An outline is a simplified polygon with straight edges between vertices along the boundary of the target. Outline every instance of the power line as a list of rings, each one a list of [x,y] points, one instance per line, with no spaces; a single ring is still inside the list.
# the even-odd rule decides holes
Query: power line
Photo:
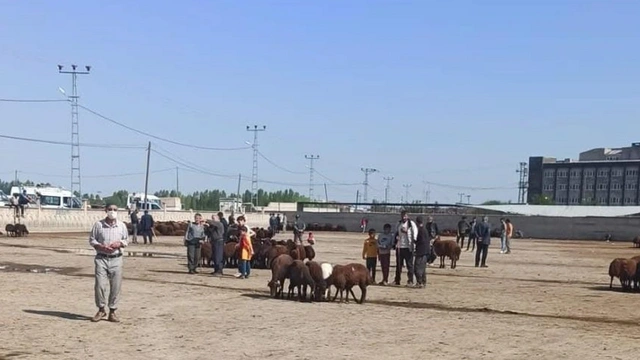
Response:
[[[136,173],[127,173],[115,174],[93,175],[83,175],[83,178],[114,178],[121,177],[136,176],[145,175],[145,172],[138,172]],[[64,177],[68,177],[68,175],[51,174],[47,174],[35,172],[25,171],[18,171],[19,174],[31,175],[47,177],[56,177],[60,178]],[[152,171],[149,173],[159,173],[166,172],[170,170],[175,170],[175,166],[174,167],[168,168]]]
[[[26,103],[44,103],[63,102],[69,102],[69,100],[53,99],[10,99],[2,98],[1,100],[0,98],[0,102],[5,102]]]
[[[204,150],[221,151],[228,151],[245,150],[251,148],[250,146],[243,147],[229,148],[219,148],[200,146],[178,142],[176,141],[161,137],[139,130],[117,121],[101,114],[85,106],[78,104],[78,108],[79,107],[88,112],[118,126],[122,127],[126,129],[137,133],[146,136],[153,138],[157,140],[169,143],[180,146],[191,148]]]
[[[458,186],[454,185],[437,183],[426,181],[423,183],[435,186],[453,189],[466,190],[482,191],[487,190],[500,190],[513,189],[517,188],[517,186],[513,186],[491,187],[478,187]]]
[[[257,151],[257,154],[269,163],[275,167],[281,170],[292,174],[296,174],[301,175],[306,174],[303,172],[298,172],[287,169],[279,165],[273,161],[268,158],[263,154],[259,151]]]
[[[4,135],[0,134],[0,138],[3,138],[13,140],[32,142],[43,143],[57,145],[63,145],[68,146],[73,144],[68,142],[49,140],[38,139],[22,137],[8,135]],[[104,148],[108,148],[113,149],[117,148],[122,149],[141,149],[145,148],[144,146],[134,145],[119,145],[97,144],[79,143],[79,146],[83,147]]]

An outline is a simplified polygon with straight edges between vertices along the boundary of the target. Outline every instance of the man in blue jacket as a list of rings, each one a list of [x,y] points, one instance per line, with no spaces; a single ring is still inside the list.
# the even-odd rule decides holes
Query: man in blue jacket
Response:
[[[475,267],[480,266],[484,268],[489,267],[486,265],[486,261],[488,253],[488,249],[491,242],[491,226],[488,220],[488,216],[484,216],[482,222],[476,225],[476,233],[478,246],[475,258]]]

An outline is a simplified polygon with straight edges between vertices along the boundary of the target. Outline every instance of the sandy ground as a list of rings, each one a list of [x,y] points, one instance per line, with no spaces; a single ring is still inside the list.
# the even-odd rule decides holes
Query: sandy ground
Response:
[[[307,303],[269,299],[267,285],[271,272],[255,269],[250,279],[214,278],[206,274],[186,275],[185,249],[178,238],[162,237],[153,246],[131,245],[125,261],[125,280],[119,313],[122,323],[90,322],[88,318],[94,314],[92,253],[83,234],[32,235],[26,239],[0,238],[0,290],[0,359],[214,359],[425,359],[637,359],[640,334],[640,295],[608,290],[607,265],[612,258],[640,254],[640,250],[623,243],[514,240],[512,255],[499,255],[498,240],[491,247],[487,269],[474,269],[472,253],[463,252],[457,270],[428,268],[428,289],[371,286],[367,304]],[[360,261],[362,234],[317,233],[317,260],[338,263]],[[141,256],[147,251],[154,256]]]

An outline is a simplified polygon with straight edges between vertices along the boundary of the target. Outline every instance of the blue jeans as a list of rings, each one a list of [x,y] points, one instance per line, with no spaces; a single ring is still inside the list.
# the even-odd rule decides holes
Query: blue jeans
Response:
[[[506,238],[506,234],[502,234],[501,237],[501,250],[502,252],[506,252],[507,250]]]
[[[250,264],[250,260],[240,260],[238,261],[239,265],[239,271],[243,276],[248,277],[250,274],[251,267]]]

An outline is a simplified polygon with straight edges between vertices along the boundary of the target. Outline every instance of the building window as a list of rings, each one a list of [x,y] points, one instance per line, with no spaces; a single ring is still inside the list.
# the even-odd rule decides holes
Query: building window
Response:
[[[584,177],[594,177],[594,171],[592,170],[585,170],[584,173]]]
[[[588,197],[587,197],[583,199],[583,204],[589,204],[593,203],[593,199]]]
[[[627,183],[625,186],[626,190],[636,190],[637,188],[637,183]]]
[[[586,190],[592,190],[590,191],[594,190],[594,184],[592,183],[588,183],[590,184],[586,184],[585,189]]]
[[[563,178],[567,177],[568,173],[568,171],[566,170],[558,170],[557,175],[557,177],[562,178]]]
[[[570,203],[573,204],[577,204],[579,203],[579,199],[574,197],[570,199]]]
[[[598,200],[598,204],[606,204],[606,197],[599,197]]]
[[[562,197],[558,197],[557,199],[557,203],[566,203],[567,199],[568,198]]]
[[[580,175],[580,171],[576,170],[572,170],[570,173],[570,177],[575,178],[579,177]]]
[[[612,204],[619,204],[620,202],[620,198],[616,197],[611,197],[610,202]]]
[[[598,170],[598,177],[608,177],[609,173],[609,171],[605,169],[601,170]]]
[[[623,175],[623,171],[620,169],[614,169],[616,170],[612,170],[611,175],[613,177],[622,177]]]
[[[612,190],[621,190],[622,188],[622,184],[618,183],[613,183],[611,187]]]
[[[570,188],[572,190],[580,190],[580,184],[574,184],[576,183],[572,184],[571,183]]]
[[[619,160],[619,157],[617,156],[607,156],[606,159],[608,161],[615,161]]]
[[[633,203],[633,202],[632,198],[628,197],[626,197],[624,201],[625,204],[629,204]]]
[[[546,184],[543,186],[543,190],[548,191],[553,191],[554,189],[554,188],[553,184]]]
[[[626,176],[637,176],[638,174],[638,170],[636,169],[627,169],[626,172]]]
[[[557,190],[561,191],[562,190],[566,190],[567,188],[567,184],[558,184],[557,189]]]
[[[608,188],[607,184],[598,184],[597,186],[597,190],[607,190]]]
[[[549,178],[553,178],[554,176],[554,172],[555,174],[554,170],[545,170],[544,173],[544,177]]]

